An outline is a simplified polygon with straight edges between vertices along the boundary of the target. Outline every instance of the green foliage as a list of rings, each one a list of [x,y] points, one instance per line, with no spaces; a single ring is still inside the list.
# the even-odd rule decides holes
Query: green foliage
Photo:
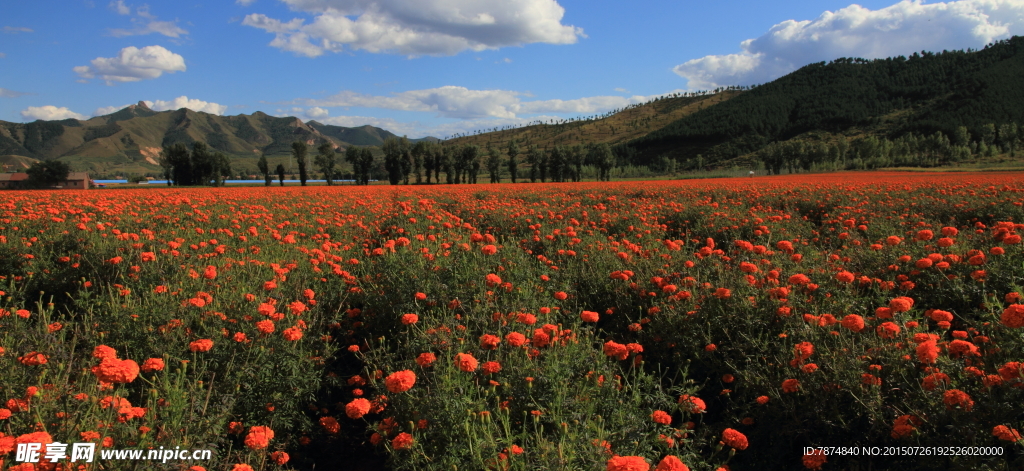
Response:
[[[768,142],[748,141],[749,136],[759,136],[770,141],[786,140],[811,131],[843,132],[853,127],[872,125],[885,115],[902,110],[909,111],[901,120],[881,130],[890,139],[911,132],[928,135],[938,131],[952,136],[961,125],[983,138],[987,146],[995,141],[997,131],[986,123],[1024,121],[1024,38],[1014,36],[978,51],[948,51],[874,60],[844,58],[810,65],[770,83],[758,86],[734,98],[683,118],[659,130],[630,142],[627,146],[636,152],[633,163],[646,164],[662,153],[688,160],[700,152],[712,163],[756,150]]]
[[[292,155],[298,164],[300,175],[300,182],[301,186],[305,186],[308,178],[307,167],[307,146],[305,142],[299,141],[294,141],[292,144]]]
[[[260,172],[263,176],[265,180],[265,186],[269,186],[272,184],[271,171],[267,160],[265,155],[261,154],[257,166]]]
[[[336,158],[333,144],[325,140],[318,148],[318,153],[315,159],[314,163],[324,175],[328,186],[333,186],[334,169]]]
[[[39,161],[32,164],[26,171],[28,175],[28,186],[35,188],[47,188],[52,187],[66,181],[70,172],[70,168],[67,163],[55,160]]]
[[[516,183],[518,172],[518,166],[517,157],[520,152],[520,149],[515,139],[511,139],[506,150],[508,157],[507,166],[512,183]]]

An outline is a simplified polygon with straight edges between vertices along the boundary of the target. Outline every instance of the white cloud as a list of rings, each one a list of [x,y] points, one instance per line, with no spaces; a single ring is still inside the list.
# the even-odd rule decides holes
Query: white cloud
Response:
[[[24,27],[18,27],[4,26],[1,30],[5,33],[12,34],[16,34],[24,32],[29,33],[34,32],[34,30],[30,28]]]
[[[921,1],[904,1],[875,11],[854,4],[835,12],[827,11],[814,20],[789,20],[776,24],[765,35],[741,42],[742,52],[728,55],[713,55],[691,60],[674,68],[674,72],[689,80],[689,89],[708,89],[723,85],[741,85],[768,82],[810,63],[830,60],[841,57],[880,58],[911,54],[916,51],[934,51],[978,48],[993,41],[1024,33],[1024,2],[1017,0],[962,0],[943,3],[925,4]]]
[[[613,96],[588,97],[569,100],[546,100],[522,101],[520,97],[529,97],[529,93],[504,90],[473,90],[457,86],[444,86],[438,88],[406,91],[387,96],[371,95],[347,91],[322,99],[297,100],[308,106],[327,107],[362,107],[409,111],[435,112],[438,117],[466,119],[490,118],[517,119],[523,114],[554,113],[599,113],[647,101],[679,90],[660,95],[644,96],[636,95],[631,97]]]
[[[584,35],[581,28],[560,24],[565,10],[554,0],[281,0],[293,10],[314,15],[308,25],[302,17],[283,22],[258,13],[247,15],[242,24],[276,34],[271,46],[305,56],[316,57],[328,51],[339,52],[345,49],[416,55],[453,55],[466,50],[478,51],[534,43],[571,44]]]
[[[125,4],[123,0],[117,0],[112,2],[107,6],[116,12],[121,15],[129,15],[131,11],[130,7]]]
[[[123,105],[121,106],[109,106],[97,108],[92,114],[92,116],[102,116],[111,114],[125,108],[130,105]]]
[[[319,119],[326,118],[329,114],[328,110],[318,107],[313,107],[306,110],[305,114],[308,118],[315,119]]]
[[[147,46],[140,49],[130,46],[121,50],[117,57],[109,58],[99,57],[91,61],[91,66],[77,66],[72,69],[84,79],[90,79],[98,76],[110,85],[116,82],[131,82],[157,78],[165,72],[170,73],[187,70],[183,57],[160,46]]]
[[[154,33],[158,33],[168,37],[178,38],[183,35],[187,35],[188,31],[177,26],[176,22],[164,21],[150,21],[143,24],[134,20],[132,22],[140,25],[133,29],[109,29],[110,36],[118,37],[122,37],[138,35],[145,35]]]
[[[359,116],[337,116],[318,120],[320,123],[346,127],[358,127],[369,125],[381,128],[400,136],[404,135],[414,138],[430,136],[445,138],[452,135],[469,133],[478,129],[490,129],[496,127],[531,124],[536,121],[542,121],[546,122],[550,119],[559,119],[553,116],[536,116],[528,119],[522,118],[501,119],[497,118],[485,118],[466,120],[460,120],[428,125],[419,121],[401,122],[394,119]]]
[[[176,38],[188,34],[188,31],[178,26],[176,21],[158,21],[156,16],[150,13],[148,5],[144,5],[135,9],[137,17],[130,19],[135,28],[129,29],[109,29],[108,31],[111,36],[118,37],[122,37],[138,35],[145,35],[156,33],[169,37]],[[131,10],[130,6],[126,5],[123,0],[118,0],[110,3],[109,7],[122,15],[127,15],[131,14]]]
[[[257,0],[236,0],[236,4],[238,4],[244,6],[249,6]]]
[[[168,101],[157,100],[155,101],[145,101],[146,105],[155,111],[177,110],[183,108],[187,108],[193,111],[210,113],[211,114],[222,115],[228,108],[228,106],[196,99],[191,99],[183,95]]]
[[[62,120],[71,118],[83,120],[88,118],[85,116],[74,112],[65,107],[58,107],[51,105],[47,105],[39,107],[29,107],[19,113],[27,120]]]
[[[7,98],[15,98],[28,95],[32,95],[32,93],[28,93],[15,91],[10,89],[0,88],[0,97]]]

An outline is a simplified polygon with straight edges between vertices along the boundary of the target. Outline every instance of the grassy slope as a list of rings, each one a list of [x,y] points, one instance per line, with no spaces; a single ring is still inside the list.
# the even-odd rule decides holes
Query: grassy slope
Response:
[[[608,143],[613,145],[631,140],[651,132],[692,113],[730,99],[742,93],[738,91],[727,91],[712,95],[693,97],[667,98],[624,110],[602,119],[556,124],[542,124],[451,139],[445,142],[454,145],[474,144],[484,148],[491,145],[503,150],[512,138],[519,143],[521,152],[526,152],[529,145],[536,145],[541,148],[549,148],[555,145],[570,145],[592,143]]]

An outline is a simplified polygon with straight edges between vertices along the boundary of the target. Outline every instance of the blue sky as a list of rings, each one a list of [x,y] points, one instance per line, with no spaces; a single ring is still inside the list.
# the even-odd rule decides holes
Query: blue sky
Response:
[[[89,118],[143,100],[156,110],[184,108],[229,115],[259,111],[346,126],[375,125],[409,137],[438,136],[537,120],[598,114],[671,92],[767,82],[809,63],[841,57],[884,57],[928,50],[979,48],[992,41],[1024,33],[1024,0],[964,0],[946,3],[865,1],[858,4],[827,0],[782,2],[738,0],[707,2],[674,1],[546,0],[241,0],[233,1],[43,0],[28,2],[0,0],[0,120],[21,122],[39,119]]]

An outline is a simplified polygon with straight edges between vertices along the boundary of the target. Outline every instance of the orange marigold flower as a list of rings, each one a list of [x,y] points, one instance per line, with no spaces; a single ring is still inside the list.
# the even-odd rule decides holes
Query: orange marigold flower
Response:
[[[416,359],[416,363],[421,367],[429,367],[436,359],[436,354],[427,352],[425,353],[421,353]]]
[[[756,398],[756,402],[761,405],[763,405],[769,402],[770,398],[766,396],[763,395]]]
[[[291,327],[284,330],[282,334],[285,339],[289,341],[296,341],[302,338],[303,334],[301,329],[297,327]]]
[[[357,398],[345,405],[346,415],[352,419],[359,419],[369,412],[371,405],[370,401],[364,398]]]
[[[916,349],[916,354],[919,362],[927,364],[934,364],[938,358],[939,350],[936,341],[932,340],[919,343]]]
[[[968,394],[958,389],[951,389],[944,392],[943,397],[943,401],[948,409],[960,408],[970,413],[974,405],[974,402]]]
[[[743,433],[731,428],[726,428],[722,433],[722,442],[727,446],[742,451],[748,447],[748,442],[747,438]]]
[[[455,362],[457,366],[461,371],[468,372],[474,372],[478,367],[478,361],[473,355],[465,353],[460,353],[456,355]]]
[[[803,274],[794,274],[788,278],[788,284],[795,285],[804,285],[810,282],[810,278]]]
[[[959,358],[967,356],[980,356],[980,352],[977,346],[970,342],[957,339],[950,342],[947,347],[947,350],[950,356],[955,358]]]
[[[603,351],[606,356],[613,357],[619,360],[624,360],[629,356],[629,352],[626,346],[613,341],[609,341],[604,344]]]
[[[257,330],[262,334],[267,335],[274,332],[275,328],[273,321],[266,319],[267,320],[262,320],[255,323]]]
[[[140,371],[139,365],[134,360],[119,360],[115,358],[107,357],[102,360],[100,364],[92,368],[92,372],[100,381],[108,383],[130,383],[137,377]]]
[[[480,348],[486,350],[495,350],[500,343],[501,339],[495,335],[489,334],[485,334],[480,337]]]
[[[909,311],[912,307],[914,303],[914,299],[907,297],[898,297],[889,301],[889,307],[892,311],[897,313]]]
[[[680,459],[672,455],[669,455],[661,459],[654,471],[690,471],[690,468],[685,465]]]
[[[270,456],[275,463],[279,465],[284,465],[289,461],[290,457],[287,452],[279,451],[274,451]]]
[[[664,425],[669,425],[672,421],[671,415],[661,410],[657,410],[652,413],[652,420],[656,423]]]
[[[482,371],[486,374],[495,374],[501,370],[501,366],[499,362],[495,361],[487,361],[481,365]]]
[[[250,465],[246,464],[235,464],[230,471],[254,471],[252,467]]]
[[[581,314],[581,320],[584,322],[588,322],[593,323],[599,321],[599,314],[596,312],[583,310]]]
[[[265,448],[269,445],[269,441],[274,438],[274,431],[268,427],[264,426],[252,426],[244,440],[246,447],[253,449],[261,449]]]
[[[164,360],[161,358],[149,358],[143,362],[140,368],[142,372],[147,372],[162,371],[165,366]]]
[[[925,389],[930,391],[935,389],[941,385],[944,386],[950,384],[950,379],[948,375],[940,372],[934,372],[924,377],[922,381],[922,387]]]
[[[402,314],[401,323],[405,325],[409,325],[414,324],[418,322],[418,315],[413,313]]]
[[[213,348],[213,341],[209,339],[200,339],[195,341],[194,341],[189,344],[189,350],[193,352],[206,352]]]
[[[418,301],[423,301],[427,299],[427,295],[426,294],[421,292],[416,292],[414,298]]]
[[[410,370],[402,370],[391,374],[385,378],[385,384],[388,391],[395,393],[399,393],[407,391],[412,388],[416,380],[416,376],[414,372]]]
[[[518,332],[511,332],[505,336],[505,340],[513,347],[519,347],[526,343],[526,336]]]
[[[706,410],[706,405],[704,401],[697,396],[683,395],[678,398],[678,403],[681,409],[689,413],[694,414],[704,413]]]
[[[823,449],[812,449],[809,453],[805,453],[802,458],[802,463],[807,469],[816,470],[820,470],[823,465],[828,461]]]
[[[319,422],[321,426],[327,433],[332,435],[337,434],[340,430],[340,425],[334,417],[327,416],[319,419]],[[346,412],[348,415],[348,407],[346,407]],[[360,418],[362,415],[360,413]],[[365,414],[365,411],[362,413]]]
[[[1010,328],[1017,328],[1024,327],[1024,305],[1020,304],[1013,304],[1003,310],[1000,320],[1003,325]]]
[[[1021,435],[1016,429],[1012,429],[1004,425],[998,425],[993,428],[992,435],[996,437],[1001,440],[1013,442],[1021,441],[1022,439]]]
[[[799,391],[799,384],[800,386],[799,380],[795,379],[787,379],[782,382],[782,389],[784,393],[791,393]]]
[[[865,323],[863,317],[859,315],[853,314],[848,314],[842,319],[841,324],[843,327],[854,332],[859,332],[864,329]]]
[[[1008,381],[1024,377],[1024,363],[1018,362],[1008,362],[998,369],[998,372],[1001,378]]]
[[[892,339],[896,338],[899,334],[901,330],[899,326],[892,322],[886,322],[876,327],[876,333],[881,337],[885,339]]]
[[[912,432],[916,430],[915,426],[922,423],[920,419],[910,415],[902,415],[895,420],[891,434],[892,438],[897,439],[909,436]]]
[[[93,351],[92,356],[98,359],[102,360],[108,358],[117,358],[117,353],[115,349],[106,345],[100,345],[95,347]]]
[[[555,293],[554,294],[554,298],[557,300],[561,301],[567,299],[568,295],[564,292],[563,291],[559,291]]]
[[[502,279],[497,275],[492,273],[485,276],[485,281],[486,285],[491,287],[496,286],[502,283]]]
[[[397,435],[392,441],[392,448],[396,450],[402,450],[406,449],[411,448],[414,442],[414,438],[410,433],[402,432]]]
[[[614,456],[606,463],[606,471],[650,471],[650,465],[645,458],[638,456]]]

